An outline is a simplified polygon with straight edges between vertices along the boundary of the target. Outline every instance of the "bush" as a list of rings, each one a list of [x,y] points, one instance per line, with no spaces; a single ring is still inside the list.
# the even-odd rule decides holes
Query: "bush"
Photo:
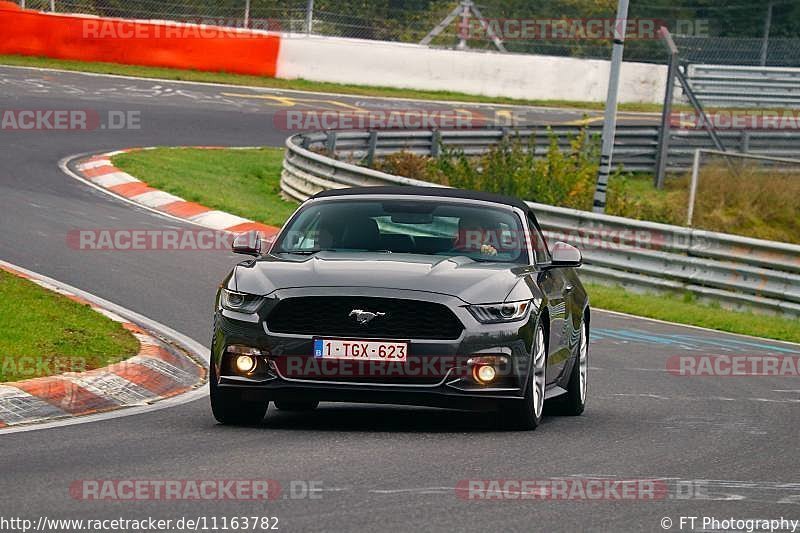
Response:
[[[478,156],[467,156],[459,149],[443,147],[441,155],[437,158],[416,155],[406,152],[397,153],[375,163],[375,168],[382,171],[407,177],[460,188],[507,194],[531,201],[580,209],[591,209],[598,167],[599,154],[597,142],[584,130],[569,141],[569,147],[565,149],[560,148],[556,135],[550,135],[550,143],[545,153],[536,156],[534,140],[512,135],[493,146],[485,154]]]

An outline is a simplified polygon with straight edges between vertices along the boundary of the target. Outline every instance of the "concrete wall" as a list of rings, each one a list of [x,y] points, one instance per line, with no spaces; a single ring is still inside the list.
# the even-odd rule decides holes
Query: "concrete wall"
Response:
[[[298,35],[282,35],[276,77],[290,79],[302,78],[307,80],[431,90],[448,90],[466,93],[517,98],[586,101],[605,101],[610,61],[567,58],[563,57],[433,49],[417,45],[364,40]],[[620,102],[662,102],[665,90],[666,66],[627,62],[623,66],[619,97]]]

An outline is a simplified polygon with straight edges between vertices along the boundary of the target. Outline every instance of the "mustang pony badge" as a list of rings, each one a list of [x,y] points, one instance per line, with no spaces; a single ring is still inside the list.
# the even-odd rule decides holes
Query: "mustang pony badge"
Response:
[[[365,325],[367,324],[377,317],[381,317],[386,316],[386,313],[380,312],[375,312],[375,313],[358,309],[355,309],[350,312],[349,317],[354,317],[358,324]]]

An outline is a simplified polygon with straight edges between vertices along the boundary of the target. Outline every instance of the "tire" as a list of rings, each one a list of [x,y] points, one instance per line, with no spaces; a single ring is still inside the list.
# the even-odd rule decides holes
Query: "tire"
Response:
[[[222,390],[217,386],[217,378],[214,364],[211,365],[209,385],[210,391],[210,402],[213,415],[218,422],[225,425],[237,425],[250,426],[259,424],[263,420],[270,402],[244,402],[238,392]]]
[[[295,411],[299,412],[304,411],[311,411],[317,408],[320,402],[316,401],[298,401],[274,400],[275,407],[284,411]]]
[[[581,331],[576,358],[571,371],[566,394],[556,400],[555,406],[557,414],[568,416],[580,416],[585,410],[588,385],[587,379],[588,373],[588,330],[585,320],[581,325]]]
[[[523,400],[518,400],[506,405],[501,412],[501,420],[504,427],[509,429],[526,430],[534,430],[541,424],[544,407],[544,398],[546,379],[547,352],[546,339],[543,326],[539,323],[536,329],[533,346],[531,368],[528,376],[525,395]]]

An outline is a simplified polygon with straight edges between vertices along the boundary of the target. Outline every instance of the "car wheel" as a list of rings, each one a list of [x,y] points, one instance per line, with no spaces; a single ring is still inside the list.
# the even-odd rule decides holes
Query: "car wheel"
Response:
[[[275,400],[274,404],[276,408],[280,410],[289,411],[311,411],[317,408],[320,402],[316,401],[290,401],[282,400],[284,401]]]
[[[533,430],[537,428],[541,422],[544,404],[547,354],[546,339],[541,322],[536,329],[532,354],[532,362],[524,399],[513,402],[502,411],[501,416],[505,426],[512,429]]]
[[[214,364],[211,365],[209,385],[211,406],[213,415],[219,423],[227,425],[256,425],[262,421],[268,409],[269,402],[253,402],[243,401],[240,394],[234,391],[221,390],[217,385],[217,378]]]
[[[558,414],[569,416],[576,416],[580,415],[584,412],[586,403],[588,383],[587,381],[588,369],[588,328],[585,321],[581,324],[580,337],[578,344],[578,352],[571,372],[566,394],[557,400],[557,408]]]

